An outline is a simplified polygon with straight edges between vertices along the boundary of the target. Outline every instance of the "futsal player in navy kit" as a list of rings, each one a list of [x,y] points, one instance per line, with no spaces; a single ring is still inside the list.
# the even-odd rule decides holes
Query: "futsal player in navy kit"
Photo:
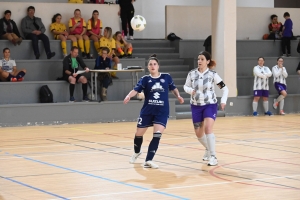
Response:
[[[134,163],[138,157],[142,154],[141,147],[143,140],[143,136],[147,129],[149,127],[153,126],[153,137],[148,147],[148,151],[144,165],[145,168],[158,168],[158,165],[152,161],[155,154],[158,148],[159,142],[163,132],[166,127],[167,122],[169,115],[169,98],[168,94],[170,90],[175,96],[181,104],[185,101],[183,99],[180,95],[178,90],[173,82],[172,77],[167,73],[159,73],[159,62],[155,54],[149,58],[148,63],[148,69],[151,74],[143,76],[134,88],[124,99],[124,104],[127,104],[130,100],[130,98],[143,91],[145,96],[144,104],[141,110],[140,115],[138,119],[137,126],[137,130],[135,134],[134,143],[134,153],[129,162]]]

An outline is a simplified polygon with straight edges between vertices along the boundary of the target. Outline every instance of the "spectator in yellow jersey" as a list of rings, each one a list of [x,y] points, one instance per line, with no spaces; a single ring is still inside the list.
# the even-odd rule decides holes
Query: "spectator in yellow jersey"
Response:
[[[94,45],[97,52],[100,52],[100,46],[99,41],[102,36],[102,21],[98,18],[99,16],[99,12],[96,10],[94,10],[92,14],[92,18],[88,20],[87,31],[87,35],[88,35],[90,39],[94,41]]]
[[[74,35],[77,39],[78,40],[78,44],[82,54],[82,58],[90,58],[90,42],[89,38],[86,34],[86,24],[85,20],[81,17],[81,11],[78,9],[77,8],[74,12],[74,17],[69,20],[69,33],[70,35]],[[84,44],[83,42],[84,39]],[[85,45],[85,49],[84,47]]]
[[[113,38],[115,39],[116,43],[116,55],[120,58],[124,57],[125,56],[129,58],[132,58],[132,53],[133,47],[132,49],[132,44],[127,42],[123,39],[122,34],[120,31],[117,31],[114,36]]]
[[[66,29],[66,25],[62,23],[61,22],[62,17],[61,14],[58,13],[54,15],[52,19],[52,24],[50,25],[50,29],[54,36],[54,39],[59,40],[61,40],[61,45],[64,57],[67,56],[67,49],[66,40],[68,39],[72,40],[73,43],[72,46],[77,46],[77,40],[75,36],[69,34]]]
[[[100,49],[106,47],[109,49],[109,53],[107,57],[113,61],[114,63],[113,69],[117,69],[117,65],[120,61],[118,57],[115,54],[116,45],[115,41],[112,37],[112,29],[109,27],[105,27],[104,31],[103,32],[103,37],[100,38]],[[117,75],[116,77],[116,72],[112,72],[111,74],[112,78],[118,79]],[[100,55],[102,56],[101,52],[100,50]]]

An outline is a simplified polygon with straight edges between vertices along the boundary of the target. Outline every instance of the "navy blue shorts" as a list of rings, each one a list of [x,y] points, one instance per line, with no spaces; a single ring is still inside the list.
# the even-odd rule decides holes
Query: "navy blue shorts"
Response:
[[[163,115],[140,115],[138,119],[137,126],[139,128],[145,128],[153,126],[153,124],[159,124],[165,127],[166,128],[168,117],[169,119],[169,116]]]
[[[281,92],[282,91],[284,91],[282,90],[287,91],[287,89],[286,85],[276,82],[274,84],[275,88],[280,96]]]
[[[217,115],[217,111],[218,105],[216,104],[211,104],[200,106],[193,105],[191,104],[192,117],[193,123],[196,123],[203,122],[205,118],[213,118],[211,119],[215,120]]]

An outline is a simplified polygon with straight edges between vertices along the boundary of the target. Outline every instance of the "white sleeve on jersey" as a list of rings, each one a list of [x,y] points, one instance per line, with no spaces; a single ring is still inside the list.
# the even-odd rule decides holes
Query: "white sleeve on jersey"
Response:
[[[285,67],[283,67],[283,72],[282,73],[285,79],[286,78],[288,77],[288,74]]]
[[[229,90],[227,86],[225,85],[221,90],[223,91],[221,99],[221,103],[222,103],[226,104],[228,96]],[[219,86],[216,84],[220,84],[218,83],[222,82],[222,80],[220,76],[216,73],[215,73],[214,77],[214,81],[217,86]]]
[[[16,66],[16,64],[15,60],[11,60],[12,65],[15,66]]]
[[[274,66],[272,69],[272,71],[274,78],[275,78],[279,77],[282,73],[282,69],[280,67],[278,70],[277,66],[278,65]]]
[[[254,77],[255,76],[256,76],[260,78],[266,78],[266,75],[262,74],[258,67],[256,65],[253,70]]]
[[[193,94],[192,93],[194,89],[192,87],[192,80],[190,74],[191,73],[189,73],[186,79],[186,81],[184,87],[184,91],[189,94]]]
[[[0,61],[0,67],[2,67],[2,58]]]
[[[271,77],[272,75],[272,73],[270,69],[268,68],[270,67],[263,67],[265,68],[267,72],[266,73],[266,77]]]

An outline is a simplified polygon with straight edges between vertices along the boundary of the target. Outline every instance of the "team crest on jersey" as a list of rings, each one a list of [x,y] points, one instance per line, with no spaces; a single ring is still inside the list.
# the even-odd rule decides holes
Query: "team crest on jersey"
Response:
[[[165,81],[164,79],[160,79],[160,80],[163,84]]]
[[[160,92],[164,92],[164,90],[162,86],[161,87],[160,82],[156,82],[153,86],[152,85],[151,92],[159,91]]]

